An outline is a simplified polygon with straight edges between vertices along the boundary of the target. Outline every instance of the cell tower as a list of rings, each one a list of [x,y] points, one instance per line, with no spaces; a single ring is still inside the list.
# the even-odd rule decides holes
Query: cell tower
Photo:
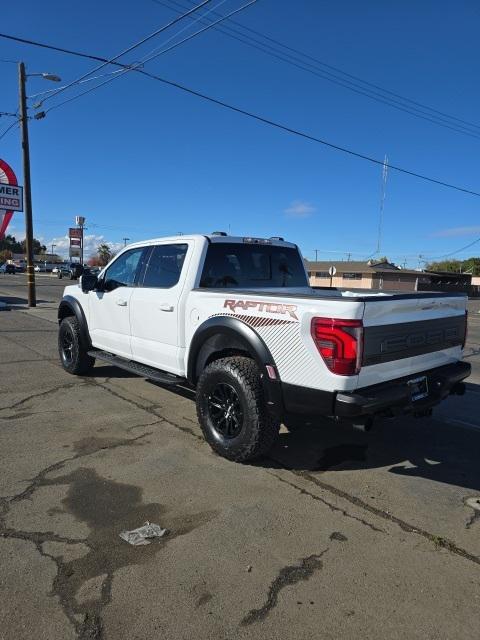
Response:
[[[380,206],[379,219],[376,254],[380,253],[382,237],[383,228],[384,206],[385,199],[386,193],[386,186],[388,174],[388,158],[385,154],[384,161],[382,171],[382,178],[381,195]]]

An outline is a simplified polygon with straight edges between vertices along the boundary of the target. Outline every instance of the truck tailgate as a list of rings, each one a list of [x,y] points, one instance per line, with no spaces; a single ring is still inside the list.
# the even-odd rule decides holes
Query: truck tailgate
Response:
[[[375,384],[455,362],[461,359],[466,326],[466,296],[439,294],[417,294],[391,299],[374,299],[365,302],[363,321],[364,327],[364,348],[362,366],[358,379],[358,388]]]

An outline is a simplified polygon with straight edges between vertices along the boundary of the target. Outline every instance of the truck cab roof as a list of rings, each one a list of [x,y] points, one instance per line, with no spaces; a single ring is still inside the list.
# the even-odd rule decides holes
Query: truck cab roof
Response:
[[[126,245],[129,247],[143,246],[161,242],[164,243],[170,242],[175,243],[179,243],[191,240],[198,240],[202,241],[206,240],[211,243],[230,243],[253,244],[281,246],[288,248],[296,248],[296,244],[285,241],[282,237],[277,237],[263,238],[247,236],[244,237],[240,236],[223,235],[223,232],[215,232],[208,234],[189,234],[154,238]]]

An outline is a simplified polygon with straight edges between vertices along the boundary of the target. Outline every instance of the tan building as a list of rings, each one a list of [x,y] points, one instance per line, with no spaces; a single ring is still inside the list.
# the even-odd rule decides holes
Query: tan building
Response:
[[[326,287],[351,288],[410,291],[415,291],[429,283],[431,278],[423,272],[399,268],[393,264],[386,262],[381,263],[350,261],[305,261],[310,283],[313,287]],[[335,267],[336,272],[332,279],[329,274],[330,267]]]

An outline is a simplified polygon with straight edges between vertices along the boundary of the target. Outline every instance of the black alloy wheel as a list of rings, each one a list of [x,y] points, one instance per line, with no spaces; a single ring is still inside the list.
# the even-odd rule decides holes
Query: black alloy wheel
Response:
[[[74,338],[72,332],[67,330],[61,332],[59,339],[60,353],[61,357],[63,366],[68,369],[72,365],[74,358]]]
[[[231,439],[236,437],[241,433],[243,422],[243,413],[239,396],[232,385],[225,383],[218,383],[210,395],[207,402],[209,416],[213,427],[218,434],[227,439]]]

